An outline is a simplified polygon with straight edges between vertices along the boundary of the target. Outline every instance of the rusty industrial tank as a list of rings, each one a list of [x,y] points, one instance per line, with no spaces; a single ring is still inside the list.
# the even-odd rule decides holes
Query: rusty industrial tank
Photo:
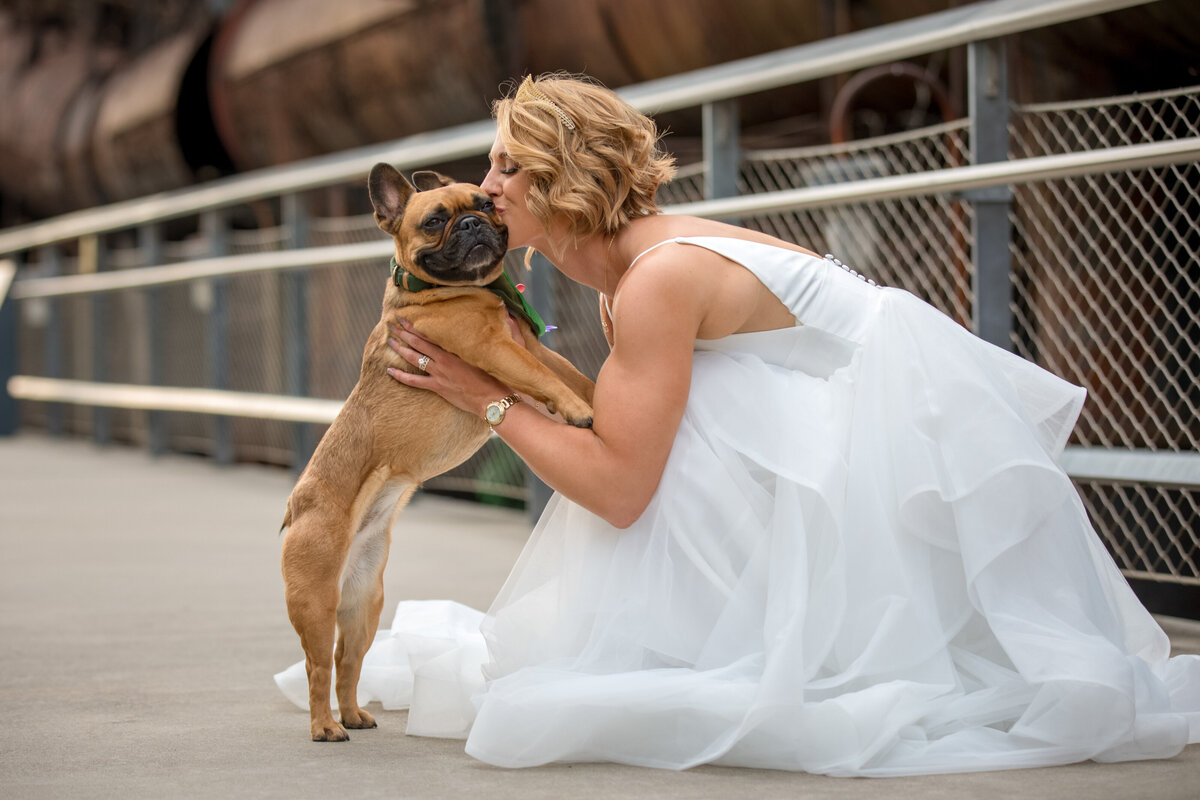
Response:
[[[365,0],[347,5],[315,0],[244,0],[228,15],[214,42],[209,74],[214,118],[223,143],[239,169],[249,169],[298,159],[482,118],[488,113],[485,100],[494,90],[499,72],[479,11],[488,4],[455,0],[437,3],[397,0]]]
[[[121,54],[66,29],[46,31],[15,22],[0,8],[0,92],[7,113],[0,115],[0,196],[7,223],[187,185],[231,172],[260,168],[485,118],[502,82],[523,74],[559,70],[588,73],[610,86],[619,87],[963,5],[961,0],[634,0],[357,0],[239,0],[220,18],[199,15],[151,47]],[[1063,95],[1087,80],[1086,93],[1161,87],[1143,79],[1148,69],[1184,70],[1196,51],[1199,12],[1193,0],[1166,0],[1024,35],[1012,62],[1014,95],[1063,86]],[[740,104],[744,127],[828,111],[841,81],[830,79],[743,98]],[[854,99],[862,108],[907,102],[895,88],[878,81]],[[682,112],[661,119],[681,143],[697,132],[698,113]],[[951,97],[962,95],[961,66],[950,68],[940,64]],[[1154,44],[1156,59],[1129,58],[1140,41]]]
[[[558,0],[406,0],[366,0],[343,7],[317,0],[244,0],[226,18],[214,44],[211,71],[214,114],[222,142],[240,169],[256,168],[484,118],[503,81],[525,74],[552,71],[584,72],[616,88],[811,41],[831,32],[832,18],[821,9],[837,3],[769,0],[599,0],[578,3]],[[948,0],[871,0],[873,25],[946,8]],[[767,107],[768,98],[750,99],[744,112],[751,119],[778,115],[780,109]],[[801,87],[798,102],[814,105],[815,88]]]
[[[111,198],[130,198],[189,184],[196,177],[184,157],[176,124],[177,105],[186,101],[181,92],[182,79],[207,32],[192,29],[160,43],[111,76],[105,84],[98,105],[90,142],[96,174],[102,193]]]
[[[195,143],[196,135],[181,134],[180,122],[197,91],[185,81],[209,33],[196,27],[168,39],[132,58],[111,47],[100,47],[67,32],[24,29],[0,23],[0,90],[5,98],[6,113],[0,116],[0,187],[6,195],[18,197],[29,216],[49,215],[188,185],[200,177],[213,177],[193,167],[185,155],[184,144]],[[201,151],[220,150],[211,122],[201,123],[209,132]],[[198,92],[205,99],[208,87],[202,82]]]
[[[64,138],[81,124],[88,125],[74,110],[77,104],[86,104],[104,78],[118,62],[120,54],[112,49],[97,47],[85,39],[62,30],[47,31],[35,39],[29,32],[9,25],[0,25],[0,87],[3,94],[5,110],[0,116],[0,184],[6,192],[20,195],[33,212],[52,213],[91,204],[101,199],[88,182],[76,186],[59,155]]]

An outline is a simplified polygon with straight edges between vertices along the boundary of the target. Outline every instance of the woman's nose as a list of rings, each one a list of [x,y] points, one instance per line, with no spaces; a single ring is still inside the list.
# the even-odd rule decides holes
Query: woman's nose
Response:
[[[499,194],[499,183],[495,176],[495,169],[490,167],[484,178],[480,185],[484,192],[488,195],[494,197]]]

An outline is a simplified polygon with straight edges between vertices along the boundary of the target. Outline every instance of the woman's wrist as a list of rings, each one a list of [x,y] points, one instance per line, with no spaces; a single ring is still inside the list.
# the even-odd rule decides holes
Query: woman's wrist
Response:
[[[465,410],[483,417],[489,404],[500,401],[504,398],[515,393],[513,389],[492,379],[488,385],[479,388],[471,392],[470,397],[466,401]]]
[[[521,402],[521,397],[516,393],[511,393],[498,400],[494,400],[488,403],[484,408],[483,417],[486,423],[494,429],[504,422],[509,409]]]

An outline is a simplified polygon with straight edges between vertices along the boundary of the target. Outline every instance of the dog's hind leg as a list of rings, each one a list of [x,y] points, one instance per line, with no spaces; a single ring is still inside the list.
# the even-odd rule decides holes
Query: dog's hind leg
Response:
[[[383,579],[390,543],[390,533],[397,514],[417,487],[399,482],[388,482],[369,506],[356,533],[341,578],[341,599],[337,611],[338,639],[336,653],[336,687],[341,723],[347,728],[356,729],[377,727],[373,716],[358,706],[357,691],[364,656],[374,640],[384,602]]]
[[[340,597],[338,580],[349,544],[349,535],[331,535],[330,531],[347,530],[351,523],[342,513],[310,509],[291,520],[283,542],[282,560],[288,615],[301,640],[308,679],[311,736],[314,741],[343,741],[348,739],[345,729],[333,719],[330,703],[336,618]]]

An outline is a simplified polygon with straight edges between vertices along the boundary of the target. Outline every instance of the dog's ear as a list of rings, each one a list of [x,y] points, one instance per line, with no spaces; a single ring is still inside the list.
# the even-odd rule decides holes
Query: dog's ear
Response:
[[[456,182],[456,181],[435,171],[426,170],[414,172],[412,176],[413,183],[419,191],[424,191],[450,185]]]
[[[392,233],[394,225],[401,217],[405,208],[415,189],[398,170],[386,163],[378,163],[371,169],[368,179],[368,190],[377,223],[384,232]]]

